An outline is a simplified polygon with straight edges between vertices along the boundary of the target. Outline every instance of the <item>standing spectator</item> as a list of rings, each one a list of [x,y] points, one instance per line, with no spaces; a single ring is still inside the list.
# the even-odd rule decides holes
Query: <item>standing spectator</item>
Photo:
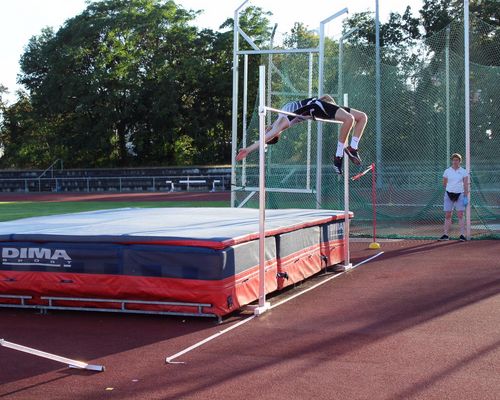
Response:
[[[444,210],[445,214],[444,233],[439,240],[449,240],[449,231],[452,224],[452,216],[453,210],[455,207],[460,229],[459,241],[466,241],[465,232],[464,212],[465,208],[468,203],[468,175],[466,170],[460,166],[462,159],[461,154],[455,153],[451,156],[452,166],[445,170],[443,176],[443,185],[445,189],[444,200]]]

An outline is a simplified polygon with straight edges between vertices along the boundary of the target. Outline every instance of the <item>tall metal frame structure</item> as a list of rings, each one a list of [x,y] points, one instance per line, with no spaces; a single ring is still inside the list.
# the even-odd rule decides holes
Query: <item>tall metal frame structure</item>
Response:
[[[267,74],[267,92],[268,100],[272,93],[271,71],[279,73],[272,63],[272,54],[309,53],[309,86],[307,96],[313,96],[313,68],[314,56],[318,54],[318,97],[323,94],[325,39],[325,26],[334,19],[348,12],[346,7],[320,22],[319,32],[320,36],[320,42],[318,47],[312,48],[284,49],[260,49],[249,36],[241,28],[239,24],[239,12],[250,0],[246,0],[234,11],[233,52],[233,88],[232,111],[232,144],[231,157],[232,171],[231,178],[232,188],[236,187],[236,158],[238,139],[239,79],[239,72],[240,57],[243,57],[243,83],[242,128],[243,146],[247,147],[247,136],[246,132],[248,108],[248,55],[269,55]],[[302,189],[267,189],[278,192],[315,193],[319,209],[322,202],[321,194],[322,190],[322,124],[318,122],[318,141],[316,163],[316,185],[314,190],[311,186],[311,123],[308,122],[308,131],[307,135],[308,141],[306,173],[306,186]],[[243,161],[242,180],[244,188],[240,189],[251,193],[245,202],[258,191],[258,187],[246,187],[246,161]],[[253,50],[240,50],[240,36],[251,46]],[[231,196],[231,206],[236,207],[236,192],[232,189]],[[343,93],[338,92],[337,97],[341,100]],[[274,38],[275,26],[273,30],[272,38]]]
[[[239,25],[239,12],[250,0],[246,0],[234,11],[233,52],[233,88],[232,111],[232,145],[231,158],[232,168],[231,181],[232,185],[231,198],[231,206],[234,207],[236,202],[235,190],[236,182],[236,157],[238,138],[238,110],[239,92],[238,94],[240,56],[244,56],[243,113],[243,145],[246,146],[246,133],[248,105],[248,95],[247,91],[248,81],[248,56],[253,55],[297,53],[309,53],[309,95],[312,95],[312,70],[314,54],[318,54],[318,96],[323,95],[324,66],[325,50],[325,26],[334,19],[348,12],[346,7],[320,22],[320,40],[318,48],[290,49],[260,49],[242,29]],[[265,141],[264,137],[266,112],[269,108],[266,105],[265,67],[261,65],[259,73],[259,141],[260,145],[259,156],[259,188],[244,188],[251,193],[243,203],[247,201],[257,190],[260,194],[259,201],[259,277],[260,281],[259,288],[259,304],[254,310],[255,314],[259,315],[268,309],[270,305],[266,302],[265,287],[265,195],[266,191],[265,180]],[[319,209],[322,201],[321,195],[322,191],[322,123],[318,121],[318,132],[316,178],[316,198]],[[307,158],[308,162],[307,169],[308,176],[305,190],[286,189],[282,191],[289,191],[313,193],[310,187],[310,138],[311,126],[308,122],[308,153]],[[269,62],[267,89],[268,97],[272,94],[271,76],[272,62],[270,57]],[[344,234],[347,259],[344,260],[347,268],[351,266],[349,256],[349,237]],[[240,50],[239,42],[240,36],[251,46],[253,50]],[[244,162],[242,174],[243,182],[245,186],[246,173]],[[349,218],[345,222],[345,232],[349,232]],[[338,97],[342,98],[342,93],[338,93]],[[278,188],[271,191],[280,191]],[[348,189],[348,178],[346,173],[347,183]],[[349,197],[347,192],[344,197]],[[273,36],[276,26],[273,31]]]

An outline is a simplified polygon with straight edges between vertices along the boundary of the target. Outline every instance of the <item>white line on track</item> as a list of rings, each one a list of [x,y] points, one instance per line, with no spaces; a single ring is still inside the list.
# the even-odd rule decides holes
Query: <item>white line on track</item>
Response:
[[[222,335],[247,323],[254,319],[257,315],[253,315],[236,323],[227,328],[216,333],[169,357],[166,357],[165,362],[168,364],[183,364],[186,362],[178,361],[172,361],[179,357],[203,345],[208,342],[213,340]],[[382,251],[371,257],[364,260],[345,271],[330,277],[298,293],[271,306],[270,309],[277,307],[326,283],[345,274],[346,273],[366,263],[383,254],[384,252]]]

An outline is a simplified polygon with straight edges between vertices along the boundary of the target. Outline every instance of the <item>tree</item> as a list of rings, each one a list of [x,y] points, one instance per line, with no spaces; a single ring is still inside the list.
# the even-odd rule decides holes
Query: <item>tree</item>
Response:
[[[461,10],[455,6],[456,0],[425,0],[420,12],[422,19],[422,25],[425,30],[425,37],[429,37],[442,30],[450,24],[455,18],[459,17]]]
[[[54,136],[51,130],[52,126],[46,122],[35,117],[29,98],[26,94],[22,92],[18,94],[18,101],[14,104],[10,106],[3,106],[2,115],[3,113],[2,123],[0,129],[0,144],[2,149],[3,155],[0,159],[2,167],[14,168],[21,166],[30,168],[48,164],[51,159],[51,150],[54,145]]]
[[[295,22],[289,34],[285,34],[284,45],[289,48],[311,48],[318,47],[319,43],[319,36],[316,32],[309,30],[307,26],[299,22]]]
[[[264,11],[261,7],[249,6],[242,11],[239,17],[239,25],[242,30],[251,37],[256,45],[264,49],[266,43],[268,43],[270,38],[272,29],[268,17],[272,15],[272,13],[268,11]],[[234,18],[228,18],[220,27],[220,29],[231,28],[231,33],[234,26]],[[242,49],[251,49],[250,45],[246,41],[242,41],[240,47]],[[232,36],[231,41],[232,43]]]
[[[188,24],[196,14],[178,7],[173,1],[147,0],[108,0],[90,4],[83,13],[69,20],[56,34],[46,31],[31,40],[21,60],[22,74],[20,81],[30,92],[35,113],[40,117],[61,120],[56,129],[59,142],[75,157],[68,163],[107,165],[124,165],[145,160],[150,161],[155,148],[169,160],[173,160],[173,145],[182,128],[182,119],[176,116],[189,113],[184,96],[185,77],[193,65],[183,61],[193,52],[197,29]]]
[[[8,116],[17,123],[6,125],[1,134],[9,148],[9,161],[14,162],[16,152],[25,151],[26,157],[17,158],[19,166],[40,162],[40,150],[21,149],[12,138],[23,136],[24,143],[50,142],[43,152],[48,159],[63,158],[67,166],[99,166],[154,165],[182,163],[223,163],[230,159],[231,139],[232,31],[199,30],[190,24],[197,12],[183,9],[170,0],[105,0],[89,4],[85,11],[67,21],[57,32],[47,28],[31,39],[21,59],[21,73],[19,81],[27,89],[27,94]],[[264,45],[270,36],[268,13],[257,7],[248,7],[241,13],[240,25],[260,45]],[[222,27],[232,27],[232,20],[228,19]],[[39,124],[30,124],[31,119]]]
[[[390,13],[388,22],[380,24],[380,46],[382,50],[381,55],[382,61],[390,65],[396,65],[399,63],[408,63],[411,59],[411,53],[410,49],[421,36],[419,30],[419,19],[412,17],[411,8],[408,6],[403,14],[395,13]],[[367,12],[356,13],[345,21],[343,25],[344,33],[354,28],[357,29],[348,37],[347,42],[352,45],[369,47],[375,45],[376,37],[374,13],[366,11]]]

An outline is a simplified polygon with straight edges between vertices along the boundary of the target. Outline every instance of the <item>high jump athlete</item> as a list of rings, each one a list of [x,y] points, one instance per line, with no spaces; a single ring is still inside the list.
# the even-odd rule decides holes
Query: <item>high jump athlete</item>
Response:
[[[273,124],[266,129],[266,135],[265,140],[267,144],[273,144],[277,143],[282,132],[292,126],[309,119],[326,119],[338,121],[342,123],[338,141],[336,154],[333,160],[335,172],[342,175],[342,166],[344,151],[355,165],[361,165],[361,160],[358,149],[358,145],[367,123],[367,115],[363,112],[353,108],[340,106],[336,104],[332,97],[328,95],[324,95],[319,98],[315,97],[287,103],[282,108],[283,111],[289,112],[299,115],[295,116],[280,114]],[[237,161],[241,161],[251,153],[259,148],[259,142],[257,141],[251,145],[240,150],[236,158]],[[354,125],[350,146],[345,147],[346,140]]]

